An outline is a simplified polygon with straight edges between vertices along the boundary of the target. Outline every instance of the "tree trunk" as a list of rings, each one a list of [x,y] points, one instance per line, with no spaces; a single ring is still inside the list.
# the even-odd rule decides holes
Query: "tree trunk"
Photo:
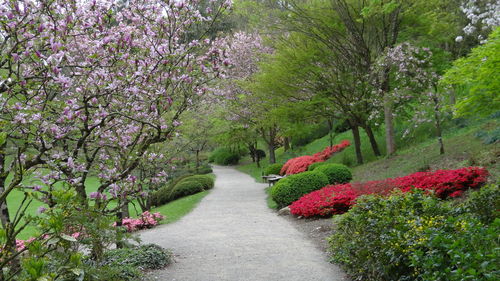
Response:
[[[439,101],[435,96],[433,99],[434,105],[434,111],[436,126],[436,134],[438,138],[438,141],[440,149],[440,155],[442,155],[445,153],[443,140],[442,137],[442,133],[441,122],[439,114]]]
[[[274,142],[272,142],[268,144],[269,154],[269,163],[272,164],[276,163],[275,150],[275,146]]]
[[[263,127],[261,130],[263,139],[265,140],[268,145],[269,155],[269,163],[272,164],[276,163],[275,151],[276,147],[276,128],[274,127],[270,127],[267,132]]]
[[[254,143],[249,143],[248,146],[251,158],[252,158],[252,162],[256,163],[256,145],[252,144]]]
[[[388,96],[387,98],[387,93],[384,98],[384,115],[385,125],[386,141],[387,155],[389,156],[393,155],[396,151],[395,137],[394,133],[393,114],[392,102]]]
[[[359,128],[357,125],[351,125],[351,128],[353,136],[355,147],[357,162],[359,165],[363,164],[363,159],[361,149],[361,141],[360,137]]]
[[[195,169],[197,173],[199,171],[200,163],[199,156],[200,150],[198,149],[196,149],[196,164]]]
[[[333,122],[330,118],[328,121],[329,131],[329,142],[331,148],[333,145],[334,137],[333,126]]]
[[[367,134],[368,137],[373,151],[376,157],[377,156],[381,156],[381,155],[376,139],[370,126],[368,125],[367,125],[363,127],[363,128]]]
[[[284,150],[285,152],[289,150],[290,150],[290,139],[289,137],[285,137],[284,140]]]
[[[127,206],[127,211],[126,211],[128,214],[128,204],[125,202],[123,206],[116,212],[116,228],[117,226],[116,235],[116,248],[123,248],[124,246],[124,244],[122,240],[121,239],[121,234],[118,233],[122,230],[118,229],[122,226],[123,219],[127,216],[125,216],[125,212],[124,207]],[[121,204],[122,203],[120,199],[117,204]]]

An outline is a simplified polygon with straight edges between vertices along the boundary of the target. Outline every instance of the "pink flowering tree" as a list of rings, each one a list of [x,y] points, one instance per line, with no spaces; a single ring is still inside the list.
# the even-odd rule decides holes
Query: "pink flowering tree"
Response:
[[[218,77],[223,61],[223,53],[216,41],[192,37],[190,31],[202,24],[209,26],[230,5],[229,1],[210,1],[203,16],[198,9],[199,0],[163,1],[130,0],[125,5],[113,0],[83,1],[72,0],[40,1],[25,0],[21,1],[1,1],[0,6],[0,35],[2,39],[0,65],[0,111],[2,128],[0,134],[0,195],[1,219],[7,253],[12,252],[20,221],[12,222],[7,203],[7,196],[13,192],[33,190],[41,192],[40,198],[56,209],[57,203],[53,192],[57,189],[74,191],[82,206],[94,206],[104,212],[108,201],[123,194],[134,195],[141,191],[134,190],[136,178],[130,174],[139,164],[151,145],[169,140],[179,124],[178,119],[184,111],[196,103],[207,91],[206,84]],[[97,190],[88,198],[85,183],[91,175],[100,178]],[[26,192],[27,204],[33,197]],[[95,200],[96,204],[89,204],[89,200]],[[9,174],[13,179],[7,182]],[[42,182],[36,186],[32,182]]]

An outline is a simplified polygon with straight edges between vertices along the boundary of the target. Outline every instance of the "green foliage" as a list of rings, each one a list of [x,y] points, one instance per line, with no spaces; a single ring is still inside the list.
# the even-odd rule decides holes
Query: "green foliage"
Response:
[[[214,162],[219,165],[233,165],[237,164],[240,158],[240,154],[238,153],[233,152],[230,150],[226,148],[220,148],[216,150],[209,156],[209,162]]]
[[[194,194],[201,191],[206,190],[213,188],[214,184],[214,180],[211,176],[207,175],[194,175],[186,174],[188,175],[181,176],[175,179],[169,183],[152,194],[150,198],[152,206],[160,206],[178,198],[189,195]]]
[[[184,178],[181,182],[180,180],[181,183],[186,182],[196,182],[202,185],[203,189],[206,190],[210,189],[214,187],[214,180],[211,176],[205,175],[195,175]]]
[[[193,180],[193,181],[188,180],[184,180],[175,185],[175,186],[170,194],[169,199],[169,201],[171,201],[179,198],[182,197],[194,194],[200,192],[204,190],[204,186],[201,182]]]
[[[277,164],[272,164],[265,168],[264,171],[264,175],[279,175],[283,164],[275,163]]]
[[[455,61],[452,68],[448,70],[441,81],[443,85],[455,85],[466,89],[467,94],[460,97],[455,106],[455,113],[457,117],[469,115],[486,116],[497,111],[500,107],[500,95],[498,95],[500,88],[499,70],[500,68],[500,52],[497,51],[500,49],[500,27],[497,27],[489,37],[487,43],[473,49],[467,57],[459,59]]]
[[[277,203],[279,208],[287,206],[301,197],[306,194],[319,189],[327,185],[328,185],[328,179],[325,174],[314,171],[305,172],[288,176],[282,179],[275,185],[271,191],[271,195],[273,200]]]
[[[191,174],[187,174],[176,178],[155,192],[150,195],[150,201],[152,206],[160,206],[170,201],[170,196],[176,184],[183,180],[184,179],[189,177],[193,175]]]
[[[474,214],[482,223],[487,224],[492,223],[495,219],[500,217],[500,189],[498,184],[492,184],[483,186],[480,190],[471,192],[465,204],[466,209]]]
[[[318,162],[314,163],[308,166],[308,171],[312,171],[319,167],[320,166],[328,164],[329,163],[323,162]]]
[[[340,164],[327,164],[319,166],[315,169],[314,170],[314,171],[324,173],[328,178],[330,184],[345,183],[346,183],[352,180],[352,174],[350,170],[347,166]]]
[[[329,239],[333,261],[343,264],[347,270],[355,279],[374,280],[496,280],[500,277],[496,267],[498,263],[499,249],[498,233],[500,225],[500,219],[496,218],[491,224],[484,224],[472,213],[467,213],[465,208],[456,205],[451,202],[445,202],[419,191],[404,194],[396,193],[388,197],[364,196],[359,199],[357,204],[337,221],[337,232]]]
[[[151,270],[163,268],[172,262],[172,254],[156,244],[148,244],[137,247],[130,248],[114,249],[107,252],[101,265],[115,267],[113,266],[127,265],[136,267],[142,270]]]

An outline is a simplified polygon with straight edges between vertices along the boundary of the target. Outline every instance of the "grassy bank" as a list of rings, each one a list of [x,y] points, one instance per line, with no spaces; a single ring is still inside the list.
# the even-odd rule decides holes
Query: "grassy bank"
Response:
[[[500,125],[495,119],[471,126],[446,131],[443,140],[446,154],[440,156],[437,138],[418,138],[422,142],[416,143],[400,139],[399,144],[402,148],[398,150],[397,154],[391,157],[375,157],[371,149],[367,136],[362,133],[362,148],[365,164],[356,166],[354,146],[350,146],[342,152],[335,155],[326,162],[345,164],[353,169],[353,181],[364,181],[384,179],[390,177],[396,177],[419,171],[430,169],[454,169],[467,166],[483,166],[487,168],[495,179],[500,178],[500,164],[498,160],[500,156],[500,143],[486,144],[476,136],[481,131],[489,131]],[[293,151],[285,152],[281,149],[277,150],[277,163],[283,163],[293,157],[304,155],[311,155],[322,150],[329,145],[329,137],[325,136],[312,142],[305,146]],[[246,157],[237,169],[250,175],[260,182],[263,169],[268,165],[267,158],[262,161],[260,169]],[[335,137],[334,144],[346,139],[352,142],[350,130]],[[380,131],[377,136],[381,150],[385,150],[385,143]]]

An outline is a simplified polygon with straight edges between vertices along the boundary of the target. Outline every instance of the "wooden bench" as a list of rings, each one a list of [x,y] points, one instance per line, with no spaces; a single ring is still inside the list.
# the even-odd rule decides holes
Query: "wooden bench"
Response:
[[[262,176],[262,177],[269,185],[269,186],[273,185],[278,181],[283,178],[284,178],[284,176],[276,175],[270,174],[272,175]]]

